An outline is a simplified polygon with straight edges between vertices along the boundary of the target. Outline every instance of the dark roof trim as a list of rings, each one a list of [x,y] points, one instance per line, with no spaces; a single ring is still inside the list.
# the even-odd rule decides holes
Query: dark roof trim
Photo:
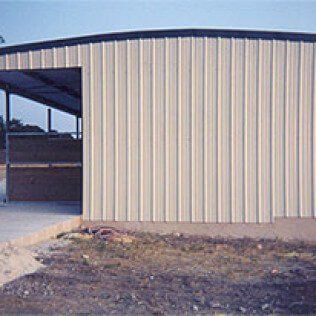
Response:
[[[0,55],[9,54],[7,53],[23,52],[33,50],[47,49],[55,47],[70,46],[81,44],[96,43],[100,42],[118,40],[155,38],[174,37],[188,37],[192,36],[199,37],[215,37],[232,38],[267,39],[288,40],[299,41],[316,42],[316,33],[298,33],[292,32],[270,31],[246,30],[235,30],[213,29],[171,29],[169,30],[154,30],[138,31],[120,32],[104,34],[86,36],[70,38],[39,42],[31,43],[0,48]]]

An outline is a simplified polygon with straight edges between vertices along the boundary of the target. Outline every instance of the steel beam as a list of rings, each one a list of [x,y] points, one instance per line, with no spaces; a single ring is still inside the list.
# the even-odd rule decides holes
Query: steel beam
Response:
[[[48,108],[47,111],[47,131],[50,132],[52,131],[52,112],[50,108]]]
[[[9,202],[9,198],[10,180],[10,166],[9,147],[9,140],[10,124],[10,105],[11,107],[10,100],[10,93],[6,89],[5,94],[6,115],[5,128],[5,140],[6,138],[5,147],[6,167],[6,202]]]
[[[0,81],[0,89],[9,90],[10,92],[15,94],[32,100],[52,107],[62,111],[68,113],[75,115],[78,115],[79,112],[80,114],[80,110],[70,109],[65,109],[65,106],[62,105],[47,98],[33,94],[26,90],[20,88],[12,84],[9,85],[8,83]],[[78,109],[80,106],[79,104]]]
[[[78,140],[80,135],[79,128],[79,116],[76,116],[76,137]]]

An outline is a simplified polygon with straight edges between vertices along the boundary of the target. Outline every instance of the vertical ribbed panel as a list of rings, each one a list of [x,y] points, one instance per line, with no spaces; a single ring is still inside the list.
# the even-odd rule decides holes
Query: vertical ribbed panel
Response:
[[[182,39],[178,36],[177,43],[177,60],[176,64],[177,70],[177,77],[176,81],[177,89],[177,160],[176,158],[177,164],[177,221],[182,221],[182,204],[183,206],[182,199],[182,100],[181,95],[182,97]]]
[[[115,115],[114,106],[115,102],[113,102],[115,98],[114,79],[115,58],[114,55],[114,43],[112,42],[105,43],[103,48],[104,52],[105,72],[103,76],[103,85],[105,93],[105,105],[103,108],[103,119],[104,117],[103,125],[104,133],[103,137],[105,137],[103,153],[103,168],[103,172],[105,176],[103,186],[103,196],[104,200],[103,207],[103,218],[109,220],[114,220],[115,200],[115,128]]]
[[[193,39],[195,42],[195,53],[194,57],[195,71],[193,81],[194,98],[192,103],[195,114],[192,118],[193,119],[193,145],[194,143],[192,159],[194,170],[193,174],[194,180],[192,183],[192,193],[195,198],[192,209],[196,211],[193,214],[193,221],[197,221],[200,222],[204,220],[204,191],[205,187],[204,182],[204,110],[204,66],[203,68],[204,62],[203,58],[204,52],[204,46],[203,37],[198,39]]]
[[[178,181],[177,172],[178,171],[177,160],[178,149],[177,134],[178,112],[178,104],[177,97],[178,99],[177,88],[177,77],[178,73],[177,60],[177,39],[170,39],[169,46],[169,76],[168,78],[170,87],[168,91],[168,101],[169,105],[172,104],[175,106],[169,106],[168,117],[168,140],[167,144],[168,152],[168,164],[167,162],[169,177],[169,200],[168,205],[169,209],[168,216],[170,221],[177,221],[177,217],[178,213],[177,206],[178,201],[177,194]]]
[[[131,41],[130,45],[130,49],[131,55],[130,54],[131,64],[130,72],[131,92],[131,111],[130,115],[131,119],[130,135],[131,145],[131,170],[129,179],[131,183],[131,215],[130,219],[133,221],[139,220],[140,192],[140,174],[139,161],[140,153],[139,142],[140,132],[139,125],[140,127],[139,84],[139,50],[137,41]]]
[[[83,205],[85,219],[96,220],[141,221],[248,222],[271,222],[276,217],[315,217],[316,163],[316,47],[314,43],[276,40],[198,37],[137,39],[45,49],[0,56],[0,68],[4,70],[76,67],[82,67],[83,123],[84,136]]]
[[[106,159],[107,151],[107,98],[106,100],[107,92],[106,84],[107,72],[107,67],[106,69],[107,61],[106,56],[105,43],[102,43],[100,48],[101,52],[100,51],[101,57],[101,63],[100,67],[101,75],[100,81],[101,87],[101,93],[102,107],[100,112],[101,120],[101,126],[100,130],[101,136],[101,162],[102,166],[101,171],[101,197],[101,210],[105,210],[101,212],[101,218],[103,221],[106,217],[107,201],[107,190],[106,183],[107,185],[108,164],[108,160]]]
[[[231,200],[231,149],[230,142],[231,134],[230,136],[231,110],[231,92],[230,88],[231,84],[230,77],[231,79],[231,60],[230,56],[231,52],[231,43],[229,39],[219,39],[219,50],[220,58],[218,62],[220,65],[218,70],[219,74],[218,91],[218,163],[218,222],[230,222]]]
[[[286,143],[285,149],[286,165],[286,211],[287,216],[299,216],[299,167],[298,152],[299,146],[298,142],[299,138],[299,94],[300,84],[299,86],[300,70],[301,66],[299,57],[301,57],[299,43],[287,42],[287,54],[286,95],[285,121],[286,121],[285,127]]]
[[[82,116],[84,119],[82,121],[83,127],[83,182],[83,212],[84,216],[88,219],[92,219],[93,217],[92,199],[91,190],[92,181],[91,176],[91,159],[92,153],[90,143],[91,145],[90,118],[90,107],[86,105],[91,103],[90,91],[91,81],[90,79],[91,75],[91,62],[89,52],[89,45],[80,45],[81,57],[82,62],[85,66],[82,70]],[[52,49],[53,53],[52,52],[53,65],[56,65],[56,57],[55,49]],[[89,167],[86,165],[89,161]]]
[[[168,221],[170,217],[170,171],[169,167],[170,163],[170,137],[171,139],[170,130],[170,102],[169,98],[170,94],[169,92],[170,88],[170,58],[169,39],[165,38],[164,46],[165,62],[164,72],[165,78],[165,93],[164,97],[165,107],[165,129],[164,133],[165,143],[165,197],[165,212],[164,221]]]
[[[272,147],[272,207],[275,216],[281,217],[285,216],[285,143],[285,104],[286,82],[286,42],[273,41],[272,51],[273,67],[273,74],[271,79],[272,97],[271,101],[272,115],[271,119]]]
[[[127,189],[126,196],[127,194],[126,203],[126,220],[130,222],[131,218],[132,196],[131,197],[132,192],[131,169],[132,164],[131,147],[132,142],[131,135],[132,130],[131,127],[131,75],[130,77],[131,71],[131,59],[130,46],[130,42],[128,39],[126,42],[126,145],[126,161],[127,159],[126,174]]]
[[[218,62],[220,57],[219,48],[219,43],[217,39],[211,38],[209,40],[209,66],[207,70],[209,73],[209,82],[207,86],[208,92],[207,102],[206,106],[208,110],[205,114],[207,114],[209,122],[207,132],[206,148],[205,149],[208,154],[208,163],[209,169],[208,174],[209,184],[207,193],[209,202],[209,208],[206,210],[209,214],[209,222],[218,222],[218,157],[217,153],[218,143],[218,82],[218,68],[219,70]]]
[[[299,116],[299,179],[299,199],[300,203],[299,208],[301,217],[312,215],[313,204],[312,206],[313,172],[312,166],[313,160],[312,134],[313,132],[313,105],[311,101],[313,98],[313,91],[312,87],[313,77],[313,46],[309,43],[301,43],[300,81],[299,90],[300,105]]]
[[[244,192],[245,188],[244,181],[244,170],[243,166],[244,162],[244,111],[245,109],[244,104],[245,96],[244,98],[245,81],[239,78],[244,78],[245,54],[245,48],[243,40],[236,40],[234,47],[234,55],[232,71],[232,81],[235,85],[232,87],[232,104],[231,131],[232,169],[231,179],[232,183],[232,222],[242,222],[244,219]]]
[[[181,72],[182,76],[181,81],[181,88],[182,94],[181,98],[182,108],[182,114],[179,118],[181,121],[181,137],[182,135],[181,144],[181,171],[180,169],[182,184],[181,182],[182,208],[180,209],[182,221],[191,221],[191,203],[192,199],[191,192],[191,182],[192,168],[191,159],[192,155],[191,148],[192,143],[191,138],[191,118],[192,120],[191,111],[191,70],[191,59],[192,45],[191,40],[187,38],[183,38],[181,41]]]
[[[127,123],[126,80],[126,42],[116,42],[114,55],[115,55],[115,108],[114,107],[115,115],[115,168],[116,172],[115,187],[115,219],[127,220],[127,151]]]
[[[271,79],[272,75],[271,71],[273,66],[272,63],[272,42],[259,41],[259,55],[258,76],[259,76],[258,85],[258,160],[258,222],[269,222],[271,219],[272,209],[271,186],[271,163],[272,159],[271,144],[271,124],[272,120],[271,115],[271,91],[273,87]]]
[[[96,195],[101,197],[94,201],[93,215],[95,219],[100,220],[102,219],[102,198],[103,200],[102,191],[102,172],[99,171],[103,169],[101,158],[102,160],[102,142],[103,134],[99,132],[102,130],[102,112],[98,109],[103,109],[102,82],[102,76],[103,72],[102,65],[102,44],[98,44],[96,45],[90,46],[90,60],[94,61],[91,65],[91,70],[93,74],[93,81],[90,88],[92,99],[90,117],[91,115],[91,136],[94,140],[94,142],[91,142],[92,147],[91,152],[93,154],[92,163],[91,176],[94,180],[91,188]]]

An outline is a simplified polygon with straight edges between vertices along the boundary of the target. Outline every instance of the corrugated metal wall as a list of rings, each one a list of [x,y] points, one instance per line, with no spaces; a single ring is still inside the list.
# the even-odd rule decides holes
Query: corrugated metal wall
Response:
[[[316,161],[316,48],[315,43],[259,39],[247,39],[200,37],[180,37],[176,38],[138,39],[96,43],[0,56],[0,69],[22,69],[83,66],[84,180],[84,218],[94,220],[145,221],[239,222],[270,222],[276,217],[315,217]]]

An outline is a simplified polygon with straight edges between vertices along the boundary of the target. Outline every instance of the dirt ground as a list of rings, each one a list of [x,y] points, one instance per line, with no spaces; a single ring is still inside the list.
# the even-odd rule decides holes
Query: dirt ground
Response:
[[[276,240],[228,239],[218,239],[195,236],[169,235],[160,235],[145,233],[126,233],[124,237],[106,238],[102,240],[95,235],[78,233],[68,236],[72,241],[66,244],[61,237],[51,251],[38,255],[46,267],[3,286],[0,290],[0,313],[44,313],[67,314],[71,313],[116,314],[176,315],[193,314],[249,313],[316,314],[316,245],[310,245],[299,242],[288,243]]]
[[[44,266],[36,259],[36,254],[24,248],[18,248],[9,246],[2,248],[1,246],[0,253],[0,288],[4,284],[10,281],[15,279],[20,276],[34,272]]]

